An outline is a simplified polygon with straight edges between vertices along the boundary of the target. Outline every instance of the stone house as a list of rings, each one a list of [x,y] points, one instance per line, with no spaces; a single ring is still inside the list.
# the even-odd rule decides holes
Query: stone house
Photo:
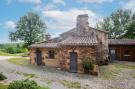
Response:
[[[98,29],[93,28],[89,26],[88,19],[88,15],[86,14],[82,15],[78,15],[77,17],[77,20],[76,27],[68,31],[61,34],[60,35],[59,37],[53,38],[51,40],[51,38],[46,41],[40,43],[34,44],[30,46],[30,62],[31,64],[44,65],[56,67],[72,72],[76,72],[81,73],[83,72],[82,61],[84,58],[88,57],[96,61],[102,62],[106,60],[108,56],[108,34],[106,31]]]

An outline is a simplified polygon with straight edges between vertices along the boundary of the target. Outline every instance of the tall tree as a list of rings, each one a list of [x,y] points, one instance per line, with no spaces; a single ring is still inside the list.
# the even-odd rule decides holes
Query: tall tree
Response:
[[[109,16],[103,19],[103,22],[98,23],[97,27],[98,25],[98,29],[99,28],[103,29],[109,32],[109,38],[113,39],[117,39],[121,38],[126,34],[127,28],[131,22],[132,21],[131,18],[131,11],[127,10],[117,10],[117,11],[113,13]]]
[[[16,27],[16,31],[14,32],[10,32],[9,36],[10,38],[10,40],[15,41],[19,40],[24,41],[26,47],[36,42],[41,41],[43,40],[44,34],[47,27],[46,26],[46,25],[39,16],[38,14],[32,12],[28,12],[25,16],[20,17],[19,21],[18,22]]]
[[[123,37],[123,38],[134,39],[135,39],[135,13],[133,13],[131,23],[127,26],[127,30],[124,36]]]

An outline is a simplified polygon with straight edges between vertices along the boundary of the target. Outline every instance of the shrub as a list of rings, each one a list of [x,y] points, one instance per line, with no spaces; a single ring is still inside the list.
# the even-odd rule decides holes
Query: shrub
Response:
[[[8,43],[6,44],[0,44],[0,51],[12,54],[19,53],[29,52],[28,51],[28,49],[22,45],[24,44],[22,43]]]
[[[82,62],[82,63],[84,70],[85,73],[89,73],[91,69],[92,71],[93,67],[93,61],[92,63],[93,60],[91,58],[87,57],[88,58],[84,58]]]
[[[0,80],[4,80],[8,78],[2,74],[4,73],[0,73]]]
[[[35,81],[27,79],[25,80],[20,80],[14,81],[11,83],[10,84],[8,88],[6,89],[40,89],[40,88]]]

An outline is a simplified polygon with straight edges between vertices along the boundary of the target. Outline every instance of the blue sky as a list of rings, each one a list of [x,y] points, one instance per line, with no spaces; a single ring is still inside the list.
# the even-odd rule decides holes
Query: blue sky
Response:
[[[76,16],[80,14],[88,14],[89,16],[89,22],[90,26],[94,27],[97,22],[102,20],[102,19],[118,9],[128,9],[134,11],[135,11],[135,0],[1,0],[0,3],[0,43],[5,43],[10,42],[9,39],[8,34],[9,36],[9,32],[17,30],[15,28],[16,24],[20,17],[26,14],[27,12],[32,11],[38,13],[45,22],[46,23],[48,28],[46,32],[51,34],[53,38],[54,37],[57,36],[61,33],[71,29],[76,26]]]

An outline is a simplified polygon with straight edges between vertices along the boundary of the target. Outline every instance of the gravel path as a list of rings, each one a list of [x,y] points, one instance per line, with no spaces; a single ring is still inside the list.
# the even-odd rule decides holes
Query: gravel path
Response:
[[[32,65],[26,66],[20,66],[12,64],[6,60],[12,57],[8,57],[0,56],[0,72],[2,72],[9,78],[3,82],[5,82],[9,83],[14,80],[16,80],[25,79],[29,77],[23,75],[24,73],[31,74],[35,74],[36,76],[31,78],[31,79],[36,81],[39,85],[44,86],[48,86],[52,89],[68,89],[67,87],[63,85],[60,81],[66,80],[69,81],[75,81],[80,83],[82,87],[81,89],[135,89],[135,78],[133,78],[129,75],[135,74],[135,69],[134,71],[130,69],[126,69],[122,70],[118,77],[116,79],[108,80],[103,80],[102,78],[94,76],[88,75],[79,74],[75,74],[63,71],[58,70],[54,68],[43,66],[36,66]]]

